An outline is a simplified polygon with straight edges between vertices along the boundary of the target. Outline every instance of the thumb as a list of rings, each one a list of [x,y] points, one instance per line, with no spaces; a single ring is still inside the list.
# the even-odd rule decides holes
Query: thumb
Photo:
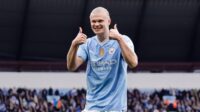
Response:
[[[115,24],[114,27],[114,29],[117,29],[117,24]]]
[[[79,33],[82,33],[82,27],[79,27]]]

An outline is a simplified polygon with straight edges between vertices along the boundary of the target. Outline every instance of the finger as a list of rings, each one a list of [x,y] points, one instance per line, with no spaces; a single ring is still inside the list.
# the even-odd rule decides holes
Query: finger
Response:
[[[80,36],[80,40],[87,40],[87,36],[83,34]]]
[[[86,39],[87,39],[87,35],[83,34],[82,33],[82,37]]]
[[[116,31],[114,29],[110,29],[109,33],[112,33]]]
[[[86,39],[82,39],[81,38],[80,43],[85,43],[86,41]]]
[[[79,33],[82,33],[82,27],[79,27]]]
[[[115,24],[114,27],[114,29],[117,29],[117,24]]]
[[[80,36],[80,39],[87,39],[87,36],[83,34]]]
[[[111,32],[115,31],[115,29],[110,29],[110,33]]]
[[[87,38],[83,36],[84,37],[80,38],[86,40]]]

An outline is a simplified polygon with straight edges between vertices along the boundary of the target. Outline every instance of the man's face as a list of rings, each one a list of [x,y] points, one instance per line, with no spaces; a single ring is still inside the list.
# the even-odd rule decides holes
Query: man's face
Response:
[[[108,30],[109,30],[110,21],[109,17],[104,13],[103,12],[99,13],[92,13],[90,17],[90,21],[91,27],[93,31],[96,35],[100,35],[103,34]]]

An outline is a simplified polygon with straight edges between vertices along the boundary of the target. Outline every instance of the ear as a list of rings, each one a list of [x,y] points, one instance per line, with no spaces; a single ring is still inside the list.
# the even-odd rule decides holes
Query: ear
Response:
[[[108,19],[109,26],[111,23],[111,19]]]

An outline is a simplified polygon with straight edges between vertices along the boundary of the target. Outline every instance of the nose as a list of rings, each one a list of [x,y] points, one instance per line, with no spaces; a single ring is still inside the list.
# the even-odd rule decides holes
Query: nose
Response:
[[[98,26],[99,24],[99,22],[95,22],[95,24],[93,25]]]

